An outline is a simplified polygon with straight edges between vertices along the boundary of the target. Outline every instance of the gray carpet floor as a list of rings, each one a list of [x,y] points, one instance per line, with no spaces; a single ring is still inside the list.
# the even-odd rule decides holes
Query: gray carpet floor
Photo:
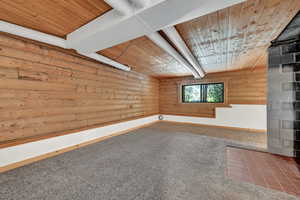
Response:
[[[224,148],[228,145],[243,145],[223,139],[183,132],[171,132],[161,131],[156,128],[149,127],[134,131],[128,134],[119,136],[67,153],[0,174],[0,200],[69,200],[73,199],[92,200],[218,200],[289,200],[300,199],[290,195],[251,184],[228,179],[224,174],[226,161]]]

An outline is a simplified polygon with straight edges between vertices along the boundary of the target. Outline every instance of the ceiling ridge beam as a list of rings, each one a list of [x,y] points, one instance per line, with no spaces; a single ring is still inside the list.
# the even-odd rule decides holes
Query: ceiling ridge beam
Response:
[[[203,77],[205,76],[205,72],[204,70],[197,59],[195,57],[187,46],[185,42],[180,35],[174,26],[173,26],[163,29],[163,31],[168,37],[172,42],[178,49],[185,58],[191,64],[201,77]]]
[[[200,78],[202,77],[194,67],[183,57],[169,44],[169,42],[164,39],[158,32],[154,32],[154,33],[147,35],[147,37],[165,51],[172,56],[181,64],[188,69],[192,73],[195,78]]]

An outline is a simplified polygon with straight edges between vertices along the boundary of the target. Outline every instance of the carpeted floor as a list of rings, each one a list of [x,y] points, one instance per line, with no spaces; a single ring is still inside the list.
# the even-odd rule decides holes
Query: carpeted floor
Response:
[[[226,129],[217,127],[203,126],[188,124],[162,121],[152,126],[152,128],[158,129],[159,131],[170,132],[185,132],[197,134],[226,139],[231,141],[235,141],[255,147],[262,150],[266,151],[267,147],[267,134],[265,133],[257,133],[249,131],[241,130]]]
[[[227,178],[224,173],[226,164],[225,155],[225,145],[236,145],[241,146],[242,144],[219,138],[185,132],[162,131],[155,125],[130,133],[112,138],[96,144],[92,145],[42,161],[7,172],[0,175],[0,199],[11,200],[62,200],[73,200],[77,199],[88,200],[180,200],[256,200],[292,200],[297,198],[290,195],[251,184],[235,181]]]

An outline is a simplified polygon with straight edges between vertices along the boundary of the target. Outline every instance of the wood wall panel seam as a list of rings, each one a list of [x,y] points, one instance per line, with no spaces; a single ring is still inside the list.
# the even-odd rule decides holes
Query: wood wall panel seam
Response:
[[[135,117],[142,117],[158,113],[158,93],[159,81],[154,78],[134,72],[125,72],[69,54],[53,48],[34,43],[28,40],[14,38],[6,34],[0,34],[0,130],[0,142],[11,140],[50,134],[67,130],[74,130],[108,123],[114,121],[126,120]]]
[[[300,9],[299,0],[249,0],[232,6],[183,23],[176,25],[177,29],[189,48],[208,73],[219,71],[226,71],[235,69],[252,68],[259,66],[263,66],[267,64],[267,49],[271,42],[283,29]],[[55,4],[50,0],[20,1],[2,0],[0,3],[0,18],[6,21],[62,37],[78,28],[82,25],[103,14],[112,8],[102,0],[91,0],[87,1],[69,0],[68,3],[61,1]],[[138,72],[157,77],[165,78],[173,76],[183,76],[190,75],[189,71],[181,66],[177,61],[157,46],[144,36],[98,52],[123,64],[129,65],[133,69]],[[60,57],[70,59],[64,55]],[[62,12],[65,10],[69,12]]]
[[[199,103],[195,104],[181,103],[180,98],[181,100],[181,85],[184,84],[200,82],[226,82],[225,87],[225,99],[226,101],[224,105],[226,107],[231,104],[266,104],[267,92],[267,84],[266,67],[257,67],[255,68],[250,68],[232,71],[207,74],[201,81],[195,80],[191,77],[181,77],[160,79],[159,90],[160,90],[159,105],[159,112],[163,114],[169,114],[187,116],[207,117],[208,116],[215,117],[215,108],[222,107],[222,105]],[[258,76],[261,81],[257,81]]]

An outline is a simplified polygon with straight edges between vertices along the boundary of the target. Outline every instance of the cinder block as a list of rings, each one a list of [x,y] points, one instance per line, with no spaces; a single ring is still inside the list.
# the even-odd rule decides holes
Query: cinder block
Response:
[[[282,129],[280,129],[280,138],[286,140],[292,140],[293,142],[294,138],[294,130]]]
[[[268,121],[268,143],[269,151],[274,153],[288,156],[292,156],[296,155],[300,157],[300,81],[300,38],[299,34],[296,34],[291,37],[291,33],[295,26],[300,27],[299,15],[297,15],[297,20],[293,20],[280,35],[277,39],[272,42],[272,46],[268,50],[269,54],[268,75]],[[279,136],[278,134],[278,125],[280,126]],[[276,105],[276,102],[280,102],[280,106]],[[279,65],[280,70],[277,69]],[[292,37],[295,40],[291,40]]]
[[[282,155],[284,155],[290,157],[294,157],[295,155],[295,153],[293,149],[289,148],[285,149],[282,150]]]
[[[274,149],[272,148],[277,149],[278,149],[282,148],[282,144],[280,139],[279,138],[275,138],[269,137],[268,140],[268,147]]]
[[[284,148],[285,149],[289,149],[293,150],[294,146],[293,143],[295,142],[291,140],[282,139],[282,145]]]
[[[280,56],[281,54],[281,47],[279,46],[272,46],[274,47],[270,47],[268,50],[269,55],[270,57],[273,56]]]
[[[268,147],[268,151],[271,153],[281,155],[283,155],[282,148],[278,148]]]

